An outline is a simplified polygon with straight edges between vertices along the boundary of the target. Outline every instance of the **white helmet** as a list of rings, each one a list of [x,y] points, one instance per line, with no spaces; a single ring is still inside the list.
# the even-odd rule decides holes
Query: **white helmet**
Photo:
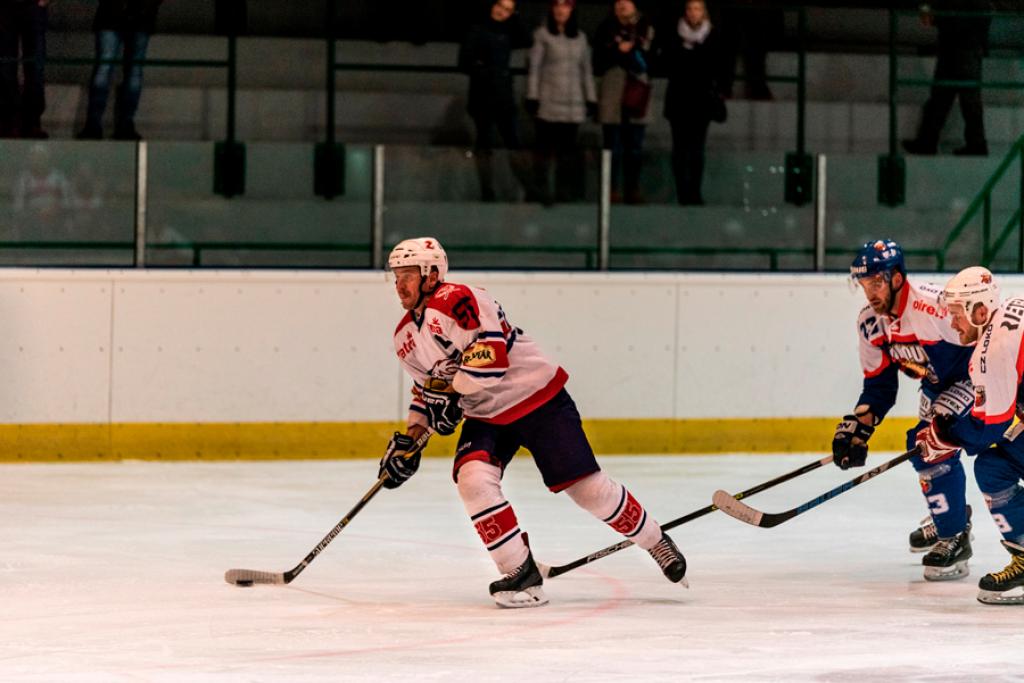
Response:
[[[942,302],[947,308],[951,305],[958,305],[962,306],[973,324],[972,314],[977,305],[982,304],[988,309],[988,316],[984,323],[975,327],[984,328],[989,322],[999,306],[1000,300],[999,290],[990,271],[986,267],[974,266],[962,270],[947,282],[942,295]]]
[[[446,253],[437,239],[432,237],[420,237],[401,241],[392,250],[388,258],[388,268],[392,270],[399,267],[418,266],[422,276],[426,277],[430,273],[431,267],[436,267],[439,274],[439,280],[444,280],[448,269],[448,262]]]

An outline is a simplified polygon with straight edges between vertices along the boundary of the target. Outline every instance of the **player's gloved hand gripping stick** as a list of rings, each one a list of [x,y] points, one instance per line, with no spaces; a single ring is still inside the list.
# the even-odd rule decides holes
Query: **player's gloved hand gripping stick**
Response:
[[[713,503],[730,516],[752,525],[764,528],[771,528],[791,519],[865,482],[919,454],[920,448],[916,447],[835,488],[795,508],[779,513],[768,513],[760,511],[740,501],[726,491],[718,490],[713,496]]]
[[[239,586],[251,586],[255,584],[288,584],[309,565],[380,490],[390,479],[388,473],[382,470],[377,481],[346,515],[340,520],[300,563],[290,570],[281,573],[244,569],[231,569],[226,572],[224,578],[227,583]],[[427,430],[413,442],[412,446],[405,454],[406,458],[417,458],[434,432]]]
[[[579,567],[607,556],[633,545],[633,541],[625,540],[564,565],[556,566],[549,566],[537,563],[543,578],[553,578]],[[819,460],[811,462],[797,469],[734,495],[736,500],[750,496],[768,489],[833,462],[833,456],[829,455]],[[707,506],[661,525],[661,530],[666,531],[711,513],[719,508],[718,504]]]

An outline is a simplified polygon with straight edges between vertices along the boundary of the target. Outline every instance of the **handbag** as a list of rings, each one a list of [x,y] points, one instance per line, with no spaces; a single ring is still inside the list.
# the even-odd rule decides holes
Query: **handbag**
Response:
[[[652,87],[649,82],[628,73],[626,79],[621,102],[623,113],[633,119],[641,119],[646,117],[651,98]]]

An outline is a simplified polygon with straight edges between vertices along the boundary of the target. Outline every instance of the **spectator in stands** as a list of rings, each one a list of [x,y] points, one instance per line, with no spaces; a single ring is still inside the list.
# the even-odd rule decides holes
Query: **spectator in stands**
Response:
[[[595,118],[597,111],[597,95],[591,68],[591,55],[586,35],[578,29],[574,0],[553,0],[545,23],[535,30],[529,62],[528,92],[526,101],[528,113],[536,118],[536,162],[537,188],[545,204],[550,194],[550,171],[553,159],[557,160],[555,179],[555,199],[560,202],[581,200],[583,196],[583,171],[581,153],[577,146],[578,129],[587,117]]]
[[[46,143],[36,143],[28,150],[27,167],[19,175],[15,184],[13,198],[16,232],[23,237],[46,239],[66,235],[70,224],[70,188],[65,174],[53,165]]]
[[[961,87],[957,86],[933,85],[928,99],[924,105],[917,137],[903,142],[904,149],[911,154],[933,155],[937,153],[939,137],[955,98],[959,97],[960,106],[965,126],[965,145],[953,151],[957,155],[987,155],[988,149],[984,126],[981,90],[978,86]],[[935,14],[925,5],[921,15],[922,22],[937,29],[938,50],[933,79],[979,81],[982,77],[982,62],[987,45],[991,16],[955,16]],[[986,12],[992,9],[988,0],[935,0],[933,9],[948,12]]]
[[[483,21],[472,26],[460,48],[458,62],[460,70],[468,74],[470,78],[467,108],[476,128],[475,154],[483,201],[495,201],[493,175],[492,151],[496,145],[495,130],[500,135],[506,149],[517,150],[521,147],[517,122],[517,113],[510,62],[512,50],[531,47],[531,38],[516,10],[515,0],[498,0],[490,5],[489,13]],[[522,158],[513,153],[511,160],[513,171],[526,188],[531,187]]]
[[[114,139],[137,140],[142,139],[135,128],[134,119],[141,96],[143,67],[149,40],[155,31],[157,15],[161,0],[100,0],[94,22],[96,62],[90,84],[86,124],[77,137],[81,139],[100,139],[104,136],[102,122],[113,78],[114,62],[122,49],[123,79],[116,95]]]
[[[6,60],[0,63],[0,137],[17,137],[43,139],[49,137],[41,128],[41,117],[45,107],[45,77],[46,37],[49,0],[0,0],[0,59]],[[23,87],[19,90],[18,66],[19,42],[23,64]]]
[[[687,0],[684,5],[684,13],[672,24],[659,32],[663,62],[668,81],[664,111],[672,131],[672,164],[679,205],[700,205],[704,203],[701,188],[705,157],[705,144],[710,121],[725,121],[725,104],[719,85],[727,75],[719,31],[710,22],[704,0]]]
[[[612,201],[622,201],[623,194],[616,188],[621,168],[626,199],[627,203],[639,203],[643,201],[639,188],[639,179],[642,162],[642,150],[646,124],[650,122],[650,103],[651,89],[648,68],[649,55],[654,37],[654,30],[647,18],[639,12],[633,0],[615,0],[612,12],[599,26],[595,35],[593,61],[595,75],[602,77],[599,88],[599,121],[602,125],[604,147],[612,151]]]
[[[766,65],[768,48],[772,41],[784,33],[784,16],[781,10],[771,8],[769,0],[738,0],[723,8],[721,18],[721,40],[726,49],[726,62],[728,70],[722,84],[723,95],[732,98],[736,67],[738,56],[742,62],[745,97],[752,100],[770,100],[774,98],[767,84],[767,69]]]

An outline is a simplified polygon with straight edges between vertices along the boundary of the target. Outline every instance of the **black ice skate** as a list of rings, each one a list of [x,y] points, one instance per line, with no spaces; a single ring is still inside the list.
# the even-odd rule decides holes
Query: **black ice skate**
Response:
[[[919,527],[910,533],[909,538],[909,542],[910,552],[915,553],[926,552],[932,549],[932,548],[938,540],[938,534],[937,529],[930,515],[922,519]],[[970,505],[967,505],[967,514],[968,524],[967,529],[970,530],[972,510]]]
[[[685,577],[687,566],[685,558],[669,536],[663,533],[660,541],[648,551],[662,570],[668,580],[688,588],[688,582]]]
[[[543,579],[532,556],[532,551],[524,563],[517,568],[500,579],[491,583],[489,589],[492,596],[499,606],[509,608],[534,607],[546,604],[548,600],[542,588]]]
[[[1012,556],[1010,564],[1002,571],[986,574],[979,582],[979,593],[977,598],[981,603],[996,605],[1024,604],[1024,546],[1003,540],[1002,543]],[[1009,591],[1015,591],[1012,595]]]
[[[952,537],[948,538],[940,538],[932,549],[924,557],[922,561],[924,568],[924,579],[931,581],[955,580],[965,577],[969,574],[968,559],[973,555],[970,540],[970,529],[968,528]]]

